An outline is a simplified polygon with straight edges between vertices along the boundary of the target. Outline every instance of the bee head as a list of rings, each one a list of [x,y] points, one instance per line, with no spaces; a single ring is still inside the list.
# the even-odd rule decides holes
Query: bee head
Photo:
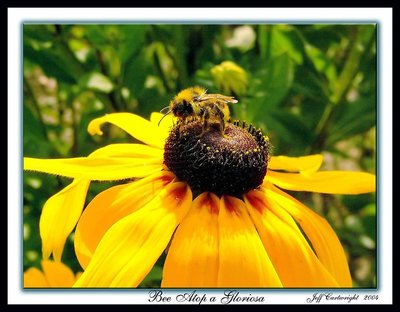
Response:
[[[177,117],[185,117],[190,116],[194,113],[193,108],[191,103],[184,99],[176,99],[172,102],[171,107],[172,113]]]

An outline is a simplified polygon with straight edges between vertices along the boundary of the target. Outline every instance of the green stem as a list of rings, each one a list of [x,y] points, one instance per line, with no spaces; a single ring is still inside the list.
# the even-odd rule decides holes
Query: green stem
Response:
[[[374,32],[364,26],[354,26],[351,33],[350,40],[352,42],[347,59],[339,76],[336,83],[331,87],[332,93],[329,99],[329,102],[326,107],[316,128],[316,139],[309,152],[316,152],[325,147],[326,139],[331,122],[332,117],[336,107],[344,100],[346,94],[350,88],[355,77],[359,69],[360,61],[366,51],[368,51],[362,41],[367,36],[368,47],[371,39],[373,39]]]
[[[363,46],[360,38],[362,34],[361,28],[353,28],[353,33],[350,39],[352,43],[349,54],[347,60],[339,77],[336,84],[334,84],[333,89],[333,93],[329,101],[334,105],[336,105],[341,102],[346,93],[351,85],[352,81],[354,77],[358,71],[359,63],[364,51],[364,46]]]
[[[164,72],[161,66],[160,61],[159,55],[156,51],[153,55],[153,58],[156,70],[158,74],[162,81],[166,91],[169,93],[172,91]]]
[[[153,57],[154,65],[158,75],[161,79],[163,83],[165,89],[168,93],[172,92],[172,90],[167,78],[161,66],[159,54],[157,50],[158,48],[159,47],[155,46],[155,51],[154,50]],[[151,42],[157,43],[158,45],[159,38],[163,38],[162,37],[158,32],[158,30],[156,26],[152,25],[151,29],[153,30],[149,33]],[[174,63],[175,67],[177,67],[173,54],[168,47],[168,44],[165,42],[160,42],[163,46],[165,50],[165,52],[172,61]]]
[[[109,77],[105,64],[103,56],[101,52],[96,48],[94,48],[97,61],[99,65],[101,73],[105,76]],[[111,106],[112,110],[117,112],[119,111],[119,107],[117,102],[116,97],[115,91],[111,91],[113,92],[107,94],[108,99]]]
[[[181,89],[188,84],[188,74],[186,62],[186,46],[184,41],[185,35],[184,31],[183,26],[179,25],[172,28],[173,30],[174,43],[175,47],[175,57],[173,57],[174,62],[178,71],[178,89]],[[166,48],[168,51],[168,47],[166,44]]]
[[[274,26],[266,25],[259,25],[258,28],[258,44],[259,54],[262,60],[265,61],[269,60],[270,56],[270,51],[272,32],[272,27]]]

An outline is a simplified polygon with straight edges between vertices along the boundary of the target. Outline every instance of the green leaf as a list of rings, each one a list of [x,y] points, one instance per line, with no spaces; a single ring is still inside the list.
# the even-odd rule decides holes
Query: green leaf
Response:
[[[156,287],[160,284],[162,277],[162,267],[156,264],[140,284],[140,287]]]
[[[327,55],[317,48],[309,44],[305,44],[305,50],[308,57],[311,61],[315,67],[317,71],[324,75],[330,83],[334,83],[337,79],[337,76],[336,69],[333,62],[326,56]]]
[[[302,118],[303,122],[307,125],[309,129],[314,129],[316,128],[326,106],[327,102],[326,102],[322,100],[316,100],[309,98],[304,98],[300,104],[300,111]]]
[[[258,45],[260,56],[262,59],[267,60],[269,56],[270,45],[271,37],[270,38],[271,31],[268,29],[272,26],[266,25],[258,25],[257,43]]]
[[[356,215],[349,215],[345,217],[344,222],[345,226],[350,230],[355,233],[360,234],[364,232],[362,221],[360,217]]]
[[[146,78],[151,72],[151,67],[148,62],[143,51],[136,57],[129,59],[123,69],[122,76],[123,74],[123,80],[122,84],[129,89],[131,94],[133,98],[138,98],[143,91],[144,91]]]
[[[81,86],[90,90],[97,91],[105,93],[110,93],[113,89],[114,88],[113,84],[109,78],[98,72],[94,72],[84,76],[80,81]]]
[[[53,36],[50,30],[51,25],[23,25],[23,34],[24,38],[28,38],[39,41],[43,41],[44,42],[53,40]]]
[[[371,203],[364,207],[361,211],[361,215],[363,216],[362,220],[365,231],[365,234],[369,236],[371,239],[375,240],[376,238],[376,205],[375,203]]]
[[[254,98],[247,108],[248,113],[251,119],[257,119],[257,116],[265,115],[271,109],[278,107],[287,94],[293,82],[294,70],[294,65],[287,53],[274,58],[268,63],[268,65],[261,69],[255,75],[254,81],[251,86],[250,94],[254,94]]]
[[[43,48],[39,50],[33,48],[31,44],[24,42],[24,59],[26,58],[31,62],[39,65],[48,76],[55,77],[56,79],[66,83],[75,83],[77,78],[75,74],[71,69],[67,62],[65,62],[62,58],[51,46],[48,48]]]
[[[85,30],[85,34],[88,39],[97,49],[101,50],[112,47],[117,51],[117,55],[121,60],[122,64],[129,59],[139,48],[143,46],[145,34],[149,26],[147,25],[88,25]]]
[[[23,42],[23,50],[24,60],[27,60],[40,66],[48,76],[50,76],[67,83],[76,83],[85,70],[82,65],[75,57],[68,47],[66,43],[53,37],[52,40],[42,41],[34,39],[32,37],[24,35]]]
[[[290,58],[296,63],[299,64],[303,64],[303,57],[302,53],[303,45],[301,40],[297,33],[290,27],[286,25],[280,25],[276,26],[273,26],[271,30],[271,45],[270,43],[271,51],[271,58],[287,53]]]
[[[299,116],[293,114],[286,111],[277,109],[272,111],[265,115],[266,124],[271,131],[276,131],[279,138],[284,141],[289,143],[294,141],[298,147],[307,146],[311,141],[312,136],[310,131],[305,125]],[[270,125],[274,125],[273,129]]]
[[[197,70],[194,77],[194,83],[197,85],[203,86],[205,88],[211,93],[213,92],[216,93],[220,92],[217,87],[213,78],[211,74],[211,69],[214,65],[210,63],[206,63],[203,67],[203,68]]]
[[[33,157],[47,157],[51,149],[45,130],[45,126],[35,117],[30,109],[24,104],[23,115],[23,137],[24,155]]]
[[[329,90],[326,84],[320,79],[318,74],[314,68],[304,66],[300,66],[296,71],[295,77],[293,83],[293,90],[297,95],[301,94],[313,100],[314,101],[327,103],[328,99],[327,95],[329,94]]]
[[[342,111],[332,126],[330,134],[326,144],[331,145],[337,142],[348,138],[353,136],[364,132],[368,130],[376,124],[376,111],[375,100],[374,96],[369,98],[362,98],[352,103],[347,103],[342,106]]]
[[[343,38],[348,36],[347,31],[349,27],[348,25],[341,25],[315,24],[310,26],[306,25],[297,25],[296,28],[300,31],[307,42],[324,52],[330,48],[338,46]]]
[[[361,210],[365,211],[362,213],[365,215],[369,214],[370,216],[373,211],[373,216],[375,216],[374,211],[375,207],[368,208],[373,210],[364,210],[371,201],[373,201],[373,198],[371,194],[360,194],[358,195],[341,195],[341,199],[344,206],[353,214],[359,214]]]
[[[102,48],[104,46],[108,45],[110,40],[115,36],[106,30],[110,27],[106,25],[86,25],[84,28],[84,32],[86,37],[89,41],[91,43],[98,48]]]
[[[119,28],[121,35],[117,48],[118,54],[122,62],[123,63],[129,59],[133,54],[143,46],[145,37],[145,34],[148,29],[149,25],[120,25]]]

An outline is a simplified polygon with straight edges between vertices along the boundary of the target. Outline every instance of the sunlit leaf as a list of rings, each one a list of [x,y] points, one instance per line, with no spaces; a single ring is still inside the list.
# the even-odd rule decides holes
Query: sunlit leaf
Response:
[[[291,60],[298,64],[302,64],[303,60],[302,49],[302,44],[301,40],[295,32],[291,28],[286,26],[285,27],[277,25],[271,28],[270,41],[271,53],[271,57],[276,57],[281,55],[287,53]]]
[[[54,77],[59,80],[68,83],[72,83],[76,82],[77,77],[71,69],[67,62],[63,61],[61,57],[55,51],[51,49],[51,45],[49,48],[43,48],[39,50],[34,49],[31,43],[24,41],[24,58],[28,58],[31,62],[40,66],[48,76]]]
[[[112,38],[111,36],[107,36],[107,27],[104,25],[95,25],[91,24],[93,25],[86,25],[85,28],[84,32],[90,43],[95,45],[95,46],[100,48],[104,45],[107,45]]]
[[[337,77],[336,69],[333,62],[326,55],[326,54],[321,51],[317,48],[309,44],[306,44],[305,47],[306,54],[314,65],[318,72],[322,73],[332,84],[336,81]]]
[[[24,34],[23,41],[23,54],[26,59],[42,67],[42,68],[46,74],[64,82],[73,83],[77,81],[83,72],[83,67],[73,54],[69,49],[67,44],[62,42],[62,38],[54,35],[50,38],[48,38],[46,33],[44,36],[34,37]],[[30,25],[32,26],[26,29],[31,33],[38,27],[39,33],[43,28],[38,25]]]
[[[88,89],[97,91],[105,93],[110,93],[113,89],[113,84],[109,78],[98,72],[94,72],[85,76],[80,80],[80,84],[84,87],[88,88]]]

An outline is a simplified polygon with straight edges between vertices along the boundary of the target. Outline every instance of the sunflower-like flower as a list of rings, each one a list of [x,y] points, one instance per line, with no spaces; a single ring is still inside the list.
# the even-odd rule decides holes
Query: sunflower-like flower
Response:
[[[81,272],[79,272],[75,275],[69,267],[62,263],[49,260],[42,260],[41,264],[43,272],[34,267],[27,269],[24,273],[24,288],[71,288],[74,284],[81,274]]]
[[[302,157],[270,156],[270,144],[267,137],[250,125],[237,122],[227,124],[224,137],[211,127],[204,135],[201,122],[196,120],[174,126],[169,116],[158,126],[162,114],[152,113],[150,121],[130,113],[115,113],[93,120],[88,127],[90,134],[102,134],[101,127],[105,122],[116,125],[143,143],[114,144],[98,149],[87,157],[67,159],[24,159],[24,168],[74,178],[73,183],[47,201],[42,214],[40,225],[44,258],[53,253],[54,257],[60,259],[66,238],[77,223],[74,242],[76,255],[84,271],[74,287],[136,287],[150,271],[162,253],[167,250],[161,287],[352,287],[352,282],[345,253],[334,231],[325,219],[282,190],[305,191],[334,194],[357,194],[375,191],[375,176],[369,173],[338,171],[318,171],[323,161],[321,154]],[[110,188],[97,195],[82,212],[89,182],[95,180],[125,180],[125,183]]]

